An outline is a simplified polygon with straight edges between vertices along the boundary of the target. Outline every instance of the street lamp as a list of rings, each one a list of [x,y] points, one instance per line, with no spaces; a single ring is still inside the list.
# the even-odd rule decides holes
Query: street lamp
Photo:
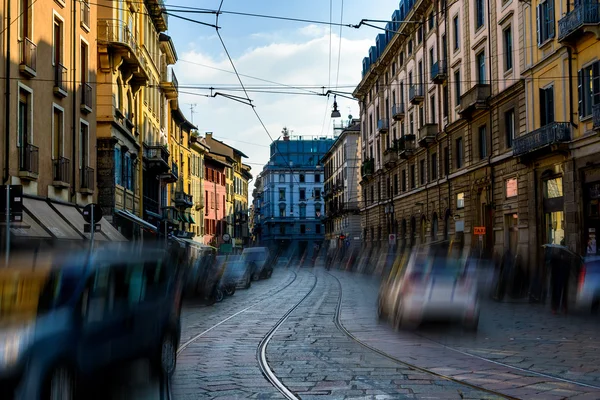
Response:
[[[331,118],[341,118],[341,113],[339,112],[337,103],[336,99],[336,95],[334,95],[334,99],[333,108],[331,115]]]

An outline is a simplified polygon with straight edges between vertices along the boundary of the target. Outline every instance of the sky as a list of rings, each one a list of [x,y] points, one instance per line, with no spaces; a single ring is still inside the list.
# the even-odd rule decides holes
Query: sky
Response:
[[[360,81],[363,57],[367,56],[369,47],[375,44],[375,36],[383,31],[365,26],[358,29],[343,27],[340,34],[340,26],[226,14],[221,14],[218,22],[219,32],[246,89],[295,92],[291,94],[249,92],[248,96],[265,126],[265,130],[250,106],[222,96],[208,97],[212,86],[215,91],[245,98],[231,64],[214,28],[169,15],[169,29],[167,33],[172,37],[178,53],[178,61],[174,68],[179,84],[179,104],[186,117],[196,125],[200,133],[212,132],[214,137],[240,150],[248,156],[244,161],[252,167],[253,176],[257,175],[269,159],[269,143],[281,136],[282,127],[286,127],[295,135],[320,136],[333,135],[331,113],[333,97],[319,96],[309,91],[321,93],[323,87],[342,92],[352,92]],[[389,20],[400,2],[396,0],[282,0],[224,0],[221,10],[329,22],[348,24],[357,24],[363,19]],[[211,25],[215,25],[215,15],[197,12],[191,8],[217,10],[221,0],[166,0],[169,13]],[[358,101],[337,97],[337,101],[342,117],[359,116]],[[174,12],[186,8],[192,12]],[[281,84],[302,88],[287,88]]]

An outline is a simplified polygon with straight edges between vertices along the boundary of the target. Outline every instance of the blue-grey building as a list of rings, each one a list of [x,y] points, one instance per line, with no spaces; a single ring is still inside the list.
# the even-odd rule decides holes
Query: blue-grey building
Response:
[[[282,139],[274,141],[270,147],[270,160],[261,173],[262,191],[259,196],[261,204],[254,203],[260,211],[256,221],[259,225],[260,245],[267,247],[283,256],[311,256],[317,245],[322,246],[325,231],[323,221],[325,214],[325,203],[323,197],[324,173],[321,163],[322,158],[332,146],[334,139],[330,137],[290,136],[288,131],[284,128]]]

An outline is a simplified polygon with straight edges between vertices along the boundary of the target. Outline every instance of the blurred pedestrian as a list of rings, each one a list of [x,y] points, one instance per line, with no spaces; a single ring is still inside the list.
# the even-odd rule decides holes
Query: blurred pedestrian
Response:
[[[554,249],[550,258],[551,298],[551,308],[553,314],[557,314],[562,308],[563,313],[567,313],[568,305],[568,290],[569,278],[571,271],[571,260],[569,254],[565,251],[558,249]]]
[[[516,261],[515,255],[513,253],[510,248],[506,248],[506,249],[500,260],[497,277],[496,289],[494,295],[494,300],[502,301],[508,289],[509,281],[513,271]]]

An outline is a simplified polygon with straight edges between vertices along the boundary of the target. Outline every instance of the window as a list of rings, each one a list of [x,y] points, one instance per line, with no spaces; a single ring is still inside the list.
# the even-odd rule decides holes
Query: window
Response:
[[[484,4],[484,0],[475,0],[476,22],[476,29],[478,29],[484,25],[484,17],[485,11]]]
[[[513,66],[513,55],[512,34],[512,30],[510,25],[503,31],[504,53],[504,57],[505,71],[511,70]]]
[[[426,183],[426,167],[425,169],[426,160],[422,159],[421,161],[420,159],[420,167],[419,171],[420,177],[420,184],[423,185]]]
[[[558,177],[550,179],[544,181],[544,198],[549,199],[563,197],[563,190],[562,177]]]
[[[590,65],[584,68],[578,72],[579,114],[580,119],[590,116],[592,113],[592,106],[595,105],[600,104],[600,61],[597,61]]]
[[[487,140],[486,127],[485,125],[478,127],[479,154],[480,159],[484,159],[487,155]]]
[[[402,186],[402,190],[404,193],[407,189],[407,183],[406,174],[406,170],[402,170],[401,178]]]
[[[279,182],[281,183],[285,183],[285,176],[284,174],[280,174],[279,177]]]
[[[412,188],[413,190],[416,186],[416,167],[415,165],[411,165],[410,168],[411,190]]]
[[[461,89],[460,74],[460,70],[456,70],[454,74],[455,88],[455,98],[456,106],[460,105],[461,101]]]
[[[434,14],[433,12],[434,11],[430,12],[428,19],[428,29],[431,30],[434,28],[435,21],[434,18]]]
[[[26,39],[24,38],[32,39],[32,28],[33,23],[32,14],[33,5],[30,0],[19,0],[19,19],[20,25],[19,27],[20,39]]]
[[[506,198],[509,198],[516,197],[518,193],[517,178],[510,178],[505,181],[505,186]]]
[[[554,37],[555,33],[554,8],[554,0],[547,0],[540,3],[537,7],[536,14],[537,18],[537,40],[539,46],[544,43],[548,40]]]
[[[299,197],[301,201],[306,200],[306,190],[304,188],[300,188],[302,189],[299,189]]]
[[[476,55],[477,69],[477,82],[480,84],[485,84],[486,79],[485,66],[485,52],[483,51]]]
[[[280,188],[279,191],[279,201],[285,201],[286,199],[286,192],[285,188]]]
[[[544,126],[553,122],[554,122],[554,106],[553,89],[553,85],[539,90],[540,102],[540,126]]]
[[[412,55],[413,49],[413,40],[411,40],[413,39],[409,40],[408,45],[408,54],[409,56]]]
[[[316,234],[320,234],[321,232],[321,224],[316,224],[315,227],[315,232]]]
[[[506,148],[512,148],[515,135],[515,113],[513,109],[505,112],[505,142]]]
[[[444,173],[446,176],[449,175],[450,171],[450,154],[449,149],[448,147],[444,147],[443,151],[444,165]]]
[[[449,93],[448,86],[446,85],[444,85],[442,89],[443,101],[443,117],[446,118],[448,117],[448,108],[449,104],[448,103],[449,101],[448,96],[449,98]]]
[[[118,185],[122,185],[122,164],[121,149],[119,148],[115,148],[114,153],[115,175],[115,184]]]
[[[284,224],[280,224],[279,227],[280,233],[281,235],[285,235],[286,234],[285,231],[285,226]]]
[[[395,76],[396,72],[396,64],[397,63],[393,62],[391,68],[391,72],[392,76]]]
[[[314,189],[314,200],[320,200],[321,198],[321,189]]]
[[[436,109],[435,94],[433,94],[430,98],[430,107],[431,123],[435,124],[436,122]]]
[[[300,226],[300,232],[301,234],[305,234],[306,232],[306,225],[302,224]]]
[[[457,15],[453,18],[454,44],[454,49],[455,51],[459,49],[460,48],[459,23],[459,16]]]
[[[89,140],[89,125],[84,121],[80,121],[80,129],[79,152],[79,167],[82,168],[88,167],[90,163],[89,158],[89,147],[90,149]]]
[[[315,180],[313,180],[317,183],[321,182],[321,176],[318,172],[316,175],[315,173]]]
[[[458,193],[457,196],[456,208],[459,209],[460,209],[464,208],[465,204],[464,199],[464,193]]]
[[[305,181],[305,176],[304,174],[300,174],[299,177],[299,181],[300,183],[304,183]]]
[[[464,152],[463,145],[463,141],[462,137],[460,137],[455,140],[456,145],[456,167],[457,169],[462,168],[463,164],[463,156]]]
[[[400,52],[399,57],[399,63],[400,67],[402,67],[404,63],[404,52],[402,52],[404,51]]]
[[[374,188],[372,185],[370,188],[370,195],[371,203],[375,202],[374,201]]]
[[[423,40],[423,25],[419,25],[418,31],[417,34],[417,40],[418,44],[421,44]]]
[[[386,198],[390,198],[392,194],[392,188],[390,180],[390,179],[389,175],[386,179],[386,191],[385,189],[386,194]]]
[[[63,64],[63,21],[56,16],[54,16],[53,31],[53,65],[57,66]]]
[[[437,153],[433,153],[431,156],[431,179],[432,181],[437,179],[437,173],[438,166],[437,157]]]
[[[62,109],[54,105],[53,110],[53,127],[52,134],[53,138],[52,143],[52,158],[55,160],[63,155],[64,139],[64,114]]]
[[[301,204],[299,208],[299,214],[300,218],[306,218],[306,206],[305,204]]]
[[[398,174],[394,174],[393,181],[393,188],[394,195],[398,195],[399,191],[399,187]]]
[[[80,51],[80,75],[81,85],[84,86],[88,81],[89,68],[88,61],[89,54],[88,53],[88,44],[82,41]],[[85,91],[81,94],[85,96]]]

